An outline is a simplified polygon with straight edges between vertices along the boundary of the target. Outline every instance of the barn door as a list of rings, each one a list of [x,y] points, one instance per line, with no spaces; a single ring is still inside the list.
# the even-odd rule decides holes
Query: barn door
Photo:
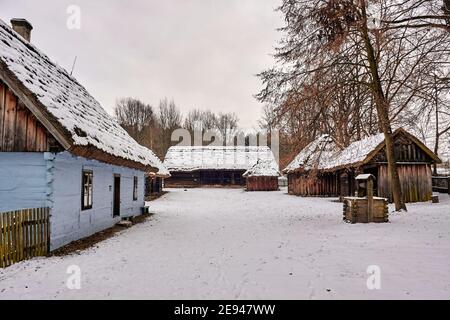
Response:
[[[120,175],[114,175],[114,181],[113,208],[113,216],[115,217],[120,216],[120,201],[121,203],[120,194],[120,189],[121,179]]]

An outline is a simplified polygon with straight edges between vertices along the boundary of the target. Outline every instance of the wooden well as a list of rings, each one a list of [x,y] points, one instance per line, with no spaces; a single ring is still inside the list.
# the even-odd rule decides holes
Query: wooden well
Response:
[[[344,200],[343,220],[350,223],[366,223],[373,222],[377,223],[388,222],[388,202],[386,198],[373,197],[373,209],[371,217],[369,214],[369,208],[368,201],[367,197],[345,197]]]
[[[358,197],[344,197],[344,221],[352,223],[388,222],[388,199],[373,196],[374,194],[373,190],[375,178],[372,174],[360,174],[355,179],[358,183]]]

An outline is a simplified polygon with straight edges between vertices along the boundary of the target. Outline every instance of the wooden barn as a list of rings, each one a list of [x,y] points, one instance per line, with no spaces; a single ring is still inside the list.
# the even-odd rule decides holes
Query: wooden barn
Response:
[[[245,186],[246,180],[243,174],[260,160],[269,161],[276,165],[275,157],[269,147],[265,146],[254,147],[242,146],[174,146],[169,149],[164,160],[164,164],[170,172],[171,177],[165,180],[165,187],[185,187],[218,186]]]
[[[253,167],[246,171],[243,175],[246,179],[246,191],[274,191],[279,190],[278,177],[279,179],[280,173],[277,164],[272,161],[267,161],[259,160]]]
[[[385,151],[384,134],[378,134],[352,143],[346,148],[342,148],[328,135],[324,135],[311,143],[299,153],[295,159],[282,171],[288,175],[288,189],[290,194],[305,196],[353,196],[357,190],[355,178],[358,174],[369,173],[375,177],[376,181],[374,195],[392,200],[388,178],[387,161]],[[393,133],[394,143],[394,150],[397,162],[401,185],[405,202],[419,202],[431,200],[432,192],[431,166],[435,163],[441,163],[440,159],[417,138],[400,127]]]
[[[0,224],[3,234],[0,238],[1,261],[4,265],[12,262],[8,250],[13,248],[16,258],[46,253],[74,241],[110,227],[122,219],[140,215],[145,204],[144,195],[144,178],[146,173],[158,174],[165,171],[163,164],[152,151],[138,144],[67,71],[60,67],[29,42],[32,27],[25,19],[11,20],[13,29],[0,20]],[[29,239],[34,239],[40,243],[26,244]]]

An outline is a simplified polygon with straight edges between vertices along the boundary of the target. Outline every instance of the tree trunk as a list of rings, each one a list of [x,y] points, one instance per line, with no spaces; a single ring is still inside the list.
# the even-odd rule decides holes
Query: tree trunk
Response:
[[[439,145],[439,140],[440,136],[439,131],[439,112],[438,95],[437,78],[435,74],[434,78],[435,94],[435,139],[434,152],[437,156],[438,153]],[[433,172],[436,176],[437,174],[437,165],[435,162],[433,165]]]
[[[392,136],[392,129],[389,117],[389,104],[385,97],[378,71],[378,64],[375,57],[375,53],[369,36],[367,23],[366,6],[365,0],[360,0],[361,12],[362,17],[361,26],[361,31],[364,42],[370,68],[372,89],[374,97],[375,105],[377,110],[379,126],[383,133],[385,138],[386,152],[388,163],[388,169],[390,180],[390,187],[396,211],[406,210],[406,206],[403,197],[397,167]]]

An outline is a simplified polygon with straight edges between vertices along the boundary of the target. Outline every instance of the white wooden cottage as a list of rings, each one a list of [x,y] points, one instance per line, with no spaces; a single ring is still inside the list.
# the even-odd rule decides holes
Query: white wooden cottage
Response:
[[[139,215],[144,205],[144,176],[148,173],[167,175],[168,171],[152,151],[138,144],[101,106],[74,77],[29,42],[32,27],[26,20],[14,19],[12,28],[0,19],[0,219],[5,212],[23,209],[48,208],[50,215],[50,250],[54,249],[112,226],[123,218]],[[0,221],[4,224],[8,222],[6,218]],[[2,239],[12,245],[12,240]],[[16,222],[21,221],[17,215]]]

